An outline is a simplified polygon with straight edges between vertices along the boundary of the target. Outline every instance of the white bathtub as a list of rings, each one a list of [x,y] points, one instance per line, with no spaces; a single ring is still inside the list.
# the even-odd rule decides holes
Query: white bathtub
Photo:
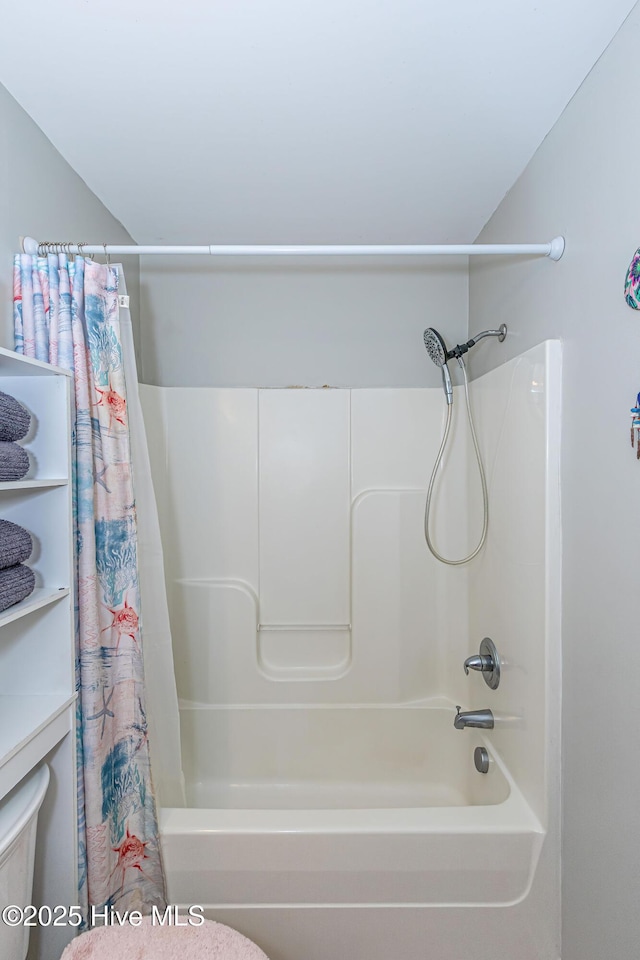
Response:
[[[182,703],[181,718],[189,807],[161,810],[161,831],[170,902],[204,907],[322,904],[454,905],[512,904],[522,899],[529,889],[545,833],[509,773],[481,731],[453,729],[454,706],[440,700],[412,706],[311,706],[209,707]],[[473,751],[484,744],[493,758],[488,775],[479,774],[473,766]]]

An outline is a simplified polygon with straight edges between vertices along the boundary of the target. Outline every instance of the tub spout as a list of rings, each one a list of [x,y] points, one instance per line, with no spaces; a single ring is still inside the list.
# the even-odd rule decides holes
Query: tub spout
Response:
[[[461,730],[467,727],[473,728],[494,729],[494,718],[491,709],[485,709],[462,712],[460,706],[457,706],[457,713],[454,722],[454,728]]]

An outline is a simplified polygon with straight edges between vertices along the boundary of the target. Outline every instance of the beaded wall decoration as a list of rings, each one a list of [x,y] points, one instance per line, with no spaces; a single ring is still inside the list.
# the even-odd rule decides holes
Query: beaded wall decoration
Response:
[[[636,400],[636,406],[631,409],[632,420],[631,427],[631,446],[636,448],[636,458],[640,460],[640,393],[638,393]]]
[[[624,293],[625,299],[629,307],[636,310],[640,309],[640,247],[634,255],[627,271],[624,288]]]

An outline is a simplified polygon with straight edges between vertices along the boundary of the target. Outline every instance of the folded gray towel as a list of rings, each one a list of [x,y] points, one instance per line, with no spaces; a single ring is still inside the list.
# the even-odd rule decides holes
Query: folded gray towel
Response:
[[[29,532],[19,525],[7,520],[0,519],[0,570],[27,561],[33,550],[33,541]]]
[[[0,612],[28,597],[33,592],[35,585],[35,574],[31,568],[22,564],[0,570]]]
[[[22,479],[28,472],[30,464],[29,458],[27,452],[15,442],[0,441],[0,481],[13,481]]]
[[[14,441],[22,439],[27,435],[31,422],[31,414],[22,404],[10,395],[0,391],[0,441]]]

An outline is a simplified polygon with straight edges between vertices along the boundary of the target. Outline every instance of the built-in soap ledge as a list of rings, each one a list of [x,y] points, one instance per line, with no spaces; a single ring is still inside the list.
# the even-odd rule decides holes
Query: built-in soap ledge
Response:
[[[352,656],[351,626],[346,624],[299,625],[279,624],[258,624],[258,666],[268,679],[292,681],[333,680],[344,676],[351,666]]]

